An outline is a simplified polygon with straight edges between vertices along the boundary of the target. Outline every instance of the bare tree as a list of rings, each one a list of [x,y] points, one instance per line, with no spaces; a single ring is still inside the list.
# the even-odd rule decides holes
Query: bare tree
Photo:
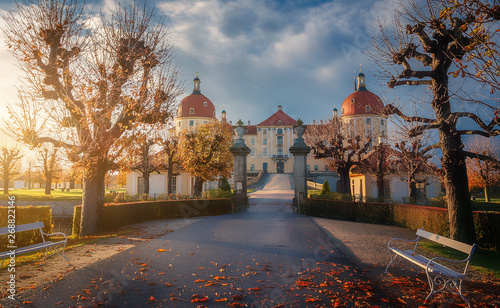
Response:
[[[500,91],[500,81],[498,72],[500,71],[500,54],[499,45],[500,34],[497,30],[500,19],[500,1],[496,0],[441,0],[442,4],[444,8],[441,12],[441,18],[445,19],[451,22],[457,18],[461,19],[464,23],[460,29],[464,35],[468,38],[467,45],[462,45],[468,52],[462,59],[458,59],[458,64],[456,69],[452,75],[456,77],[460,75],[476,80],[490,87],[492,93],[496,91]]]
[[[335,117],[324,122],[322,121],[318,124],[308,125],[304,135],[307,144],[311,147],[313,154],[316,159],[325,158],[328,165],[331,170],[335,170],[339,175],[340,179],[340,186],[338,192],[346,194],[351,193],[350,187],[349,174],[352,167],[357,166],[361,166],[363,157],[367,152],[371,143],[371,138],[367,137],[362,137],[358,135],[353,135],[348,132],[347,127],[343,124],[339,118]]]
[[[387,196],[385,196],[385,176],[392,173],[396,171],[396,165],[394,159],[395,152],[389,145],[384,143],[381,143],[375,146],[374,146],[372,151],[368,152],[361,162],[361,170],[370,174],[375,177],[376,181],[377,189],[377,199],[383,202]]]
[[[33,188],[33,181],[34,183],[33,176],[34,170],[36,166],[37,162],[35,158],[33,157],[28,157],[26,160],[26,168],[27,166],[25,173],[28,183],[28,189],[29,189]]]
[[[3,190],[3,194],[9,194],[9,185],[11,178],[15,175],[19,174],[20,170],[20,161],[23,156],[22,150],[16,146],[14,147],[10,147],[6,145],[2,145],[0,148],[0,175],[3,179],[4,185]]]
[[[397,115],[406,121],[420,123],[410,131],[410,136],[417,136],[430,129],[436,129],[439,134],[439,142],[430,147],[441,150],[441,163],[448,207],[451,238],[470,243],[475,241],[474,225],[469,193],[465,159],[476,154],[463,150],[462,135],[477,134],[488,137],[498,135],[500,131],[494,128],[500,123],[500,119],[497,114],[488,124],[476,114],[470,112],[452,111],[452,103],[450,99],[449,81],[448,74],[454,61],[460,61],[468,51],[464,46],[468,46],[471,40],[463,34],[462,28],[468,24],[461,18],[444,20],[439,17],[440,7],[438,3],[429,0],[424,7],[420,7],[417,2],[412,0],[401,15],[408,19],[411,24],[404,26],[397,17],[392,33],[388,33],[383,26],[381,36],[374,38],[372,56],[390,79],[387,85],[391,88],[407,85],[412,86],[423,86],[433,91],[431,104],[435,117],[407,116],[394,106],[389,104],[384,109],[385,115]],[[476,122],[479,128],[475,130],[462,130],[457,127],[457,121],[468,118]],[[492,159],[482,156],[483,159]],[[418,44],[414,38],[418,38]]]
[[[167,188],[167,192],[169,195],[173,193],[173,184],[174,168],[177,166],[181,166],[177,156],[178,148],[178,138],[170,136],[165,138],[161,141],[163,160],[162,166],[167,169],[167,182],[168,180]]]
[[[48,144],[40,146],[37,150],[38,159],[39,159],[44,178],[45,178],[45,194],[50,196],[52,187],[53,180],[55,180],[58,178],[58,174],[61,170],[60,165],[61,158],[60,149],[57,148]]]
[[[5,17],[6,25],[4,30],[8,45],[24,72],[27,88],[23,93],[34,93],[40,100],[39,105],[44,106],[46,121],[36,119],[34,114],[29,112],[30,99],[22,99],[18,109],[10,108],[12,120],[10,130],[20,139],[33,145],[48,142],[67,150],[69,158],[73,161],[81,160],[84,170],[84,191],[80,235],[90,235],[100,230],[104,201],[104,184],[106,172],[113,167],[113,160],[119,154],[114,144],[125,132],[141,124],[154,125],[168,121],[171,116],[169,106],[182,91],[177,66],[174,62],[173,48],[168,39],[168,31],[164,19],[156,17],[154,7],[145,3],[141,6],[136,2],[116,2],[114,11],[101,14],[99,18],[86,13],[84,1],[74,0],[27,0],[17,5],[17,12],[11,12]]]
[[[469,182],[469,187],[480,187],[484,189],[485,201],[490,203],[489,188],[500,181],[500,167],[492,165],[491,161],[484,161],[478,158],[468,158],[467,162]],[[477,136],[476,136],[469,140],[466,147],[468,151],[495,158],[500,159],[500,146],[492,140]]]

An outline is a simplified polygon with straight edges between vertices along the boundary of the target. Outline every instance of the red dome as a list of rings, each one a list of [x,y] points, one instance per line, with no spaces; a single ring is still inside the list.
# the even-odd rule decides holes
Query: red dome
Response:
[[[347,97],[342,104],[341,111],[341,116],[348,116],[370,114],[381,114],[384,107],[382,100],[375,94],[363,88],[357,91],[356,91]]]
[[[203,95],[199,93],[194,93],[189,95],[182,100],[179,106],[178,111],[177,117],[196,117],[215,118],[215,108],[212,102],[208,98]]]

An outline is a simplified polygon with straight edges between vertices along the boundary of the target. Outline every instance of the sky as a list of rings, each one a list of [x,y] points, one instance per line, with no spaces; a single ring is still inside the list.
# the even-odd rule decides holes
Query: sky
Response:
[[[166,16],[171,31],[170,36],[185,81],[186,93],[181,98],[191,93],[196,72],[201,80],[201,90],[214,104],[218,113],[225,109],[229,120],[235,122],[239,119],[256,124],[264,120],[277,110],[277,105],[282,105],[284,111],[294,118],[301,118],[307,123],[330,116],[334,107],[339,109],[344,99],[353,92],[353,79],[358,74],[361,64],[369,89],[376,93],[386,91],[386,87],[371,74],[377,69],[361,51],[368,47],[371,33],[376,30],[377,18],[389,19],[393,8],[392,1],[355,0],[323,1],[301,0],[297,1],[225,0],[193,0],[165,1],[157,0],[156,4],[158,13]],[[17,68],[13,57],[8,51],[1,32],[0,51],[0,111],[4,119],[8,120],[6,105],[17,102],[17,88],[22,72]],[[0,13],[15,9],[11,1],[1,0]],[[95,6],[94,10],[110,5],[110,0],[92,1]],[[2,19],[0,26],[5,26]]]
[[[282,105],[284,111],[295,119],[300,118],[306,123],[330,117],[334,108],[340,109],[343,100],[354,91],[354,79],[362,67],[368,89],[381,97],[387,105],[394,100],[394,90],[389,90],[386,85],[387,81],[376,76],[379,69],[363,51],[369,50],[371,34],[378,33],[378,19],[390,23],[398,2],[391,0],[346,0],[324,1],[302,0],[175,0],[170,1],[156,0],[157,13],[165,16],[171,30],[170,35],[186,86],[186,92],[180,99],[191,93],[196,72],[201,80],[201,90],[214,104],[218,114],[225,108],[229,120],[234,123],[241,118],[245,123],[258,124],[277,110],[278,105]],[[8,121],[6,105],[17,102],[16,85],[20,84],[18,77],[22,75],[2,39],[0,43],[0,113]],[[89,0],[95,6],[94,11],[111,6],[112,0]],[[0,15],[15,8],[10,1],[0,0]],[[0,26],[6,25],[1,19]]]

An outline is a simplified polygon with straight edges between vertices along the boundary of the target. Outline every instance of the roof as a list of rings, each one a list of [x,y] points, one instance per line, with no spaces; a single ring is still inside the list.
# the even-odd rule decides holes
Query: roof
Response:
[[[182,100],[178,108],[177,117],[196,117],[215,118],[215,108],[212,102],[206,97],[200,93],[201,94],[193,94],[189,95]],[[191,108],[193,109],[191,114]]]
[[[287,115],[287,114],[280,109],[272,115],[267,119],[257,125],[258,126],[292,126],[296,124],[296,120]],[[278,122],[281,121],[281,124]]]
[[[247,126],[246,127],[247,131],[246,134],[257,134],[257,126],[253,125],[249,125]]]
[[[370,114],[381,114],[384,107],[382,100],[375,94],[369,91],[362,87],[347,97],[342,104],[341,111],[341,117],[348,116]]]

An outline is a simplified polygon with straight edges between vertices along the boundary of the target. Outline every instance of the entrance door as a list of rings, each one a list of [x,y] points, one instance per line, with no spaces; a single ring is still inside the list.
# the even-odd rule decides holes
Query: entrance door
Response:
[[[267,171],[268,167],[268,163],[263,163],[263,170],[266,171]]]
[[[284,173],[284,162],[280,161],[278,162],[277,163],[277,173]]]

